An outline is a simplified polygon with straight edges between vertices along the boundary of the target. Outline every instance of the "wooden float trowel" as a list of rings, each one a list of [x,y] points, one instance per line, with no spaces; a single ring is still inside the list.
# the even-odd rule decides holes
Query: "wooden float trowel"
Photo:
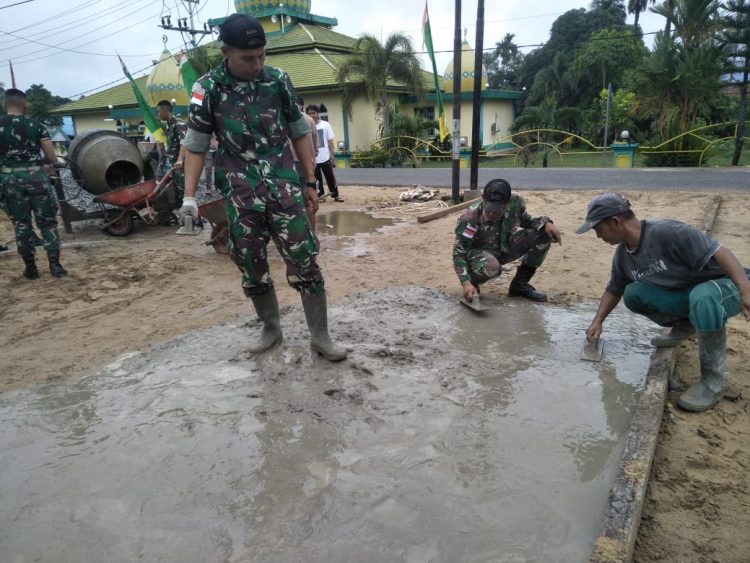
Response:
[[[479,296],[475,294],[472,300],[468,300],[463,296],[458,299],[464,305],[470,309],[476,312],[483,312],[487,310],[487,307],[481,304]]]
[[[584,345],[581,352],[580,359],[595,362],[599,362],[602,358],[604,341],[598,337],[591,340],[592,341],[585,340]]]

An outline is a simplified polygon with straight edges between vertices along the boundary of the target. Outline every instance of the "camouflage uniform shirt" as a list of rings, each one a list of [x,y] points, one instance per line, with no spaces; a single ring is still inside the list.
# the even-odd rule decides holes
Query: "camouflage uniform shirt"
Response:
[[[7,114],[0,116],[0,166],[5,167],[18,167],[41,166],[43,162],[41,154],[41,141],[50,138],[47,128],[36,120],[29,119],[24,116]]]
[[[502,217],[495,221],[485,221],[483,214],[483,200],[472,206],[459,217],[455,231],[456,235],[453,251],[453,259],[454,269],[461,283],[471,280],[467,259],[468,253],[472,250],[482,249],[489,252],[499,259],[504,255],[512,254],[512,235],[519,229],[531,229],[539,232],[550,219],[546,217],[531,217],[526,210],[525,203],[521,197],[513,193]]]
[[[185,136],[187,130],[187,126],[185,122],[173,115],[167,122],[166,127],[167,147],[166,152],[169,162],[173,165],[178,159],[181,144]]]
[[[297,139],[310,132],[307,122],[294,101],[294,90],[288,75],[279,69],[265,65],[255,80],[241,81],[230,75],[225,61],[197,80],[193,87],[188,124],[188,132],[183,143],[192,152],[208,152],[212,132],[217,135],[218,147],[214,159],[216,185],[226,197],[230,191],[238,207],[262,209],[264,204],[253,196],[259,183],[265,183],[273,198],[283,204],[293,198],[295,189],[299,192],[299,179],[294,169],[294,163],[288,138]]]

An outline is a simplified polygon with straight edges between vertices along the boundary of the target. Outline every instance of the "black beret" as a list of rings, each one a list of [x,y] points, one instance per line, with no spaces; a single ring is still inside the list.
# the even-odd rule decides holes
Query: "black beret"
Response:
[[[226,18],[220,27],[219,39],[228,46],[240,49],[252,49],[265,46],[266,42],[265,33],[260,23],[254,18],[246,14],[235,13]]]

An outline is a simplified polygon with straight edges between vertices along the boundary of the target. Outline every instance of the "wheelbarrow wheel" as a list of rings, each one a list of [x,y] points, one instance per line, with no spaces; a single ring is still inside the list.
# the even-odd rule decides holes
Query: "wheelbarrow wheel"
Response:
[[[116,220],[105,227],[104,231],[108,234],[115,237],[122,237],[130,235],[134,229],[134,221],[132,216],[129,212],[124,214]],[[114,214],[110,214],[109,219],[112,220]],[[118,211],[117,214],[122,213]]]
[[[212,246],[217,253],[222,254],[228,254],[228,250],[227,246],[228,242],[228,227],[226,223],[222,225],[218,225],[213,228],[210,239],[208,243]]]

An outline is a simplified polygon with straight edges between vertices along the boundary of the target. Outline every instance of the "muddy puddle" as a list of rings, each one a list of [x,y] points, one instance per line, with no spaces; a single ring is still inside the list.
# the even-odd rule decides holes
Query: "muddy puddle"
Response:
[[[563,307],[487,298],[492,309],[481,318],[441,291],[403,287],[350,296],[331,306],[332,335],[351,350],[349,360],[335,365],[311,356],[300,306],[282,310],[285,341],[279,349],[254,359],[243,352],[243,343],[259,330],[256,322],[207,328],[115,362],[100,374],[75,383],[0,394],[0,552],[4,561],[304,561],[308,562],[453,561],[586,561],[599,527],[633,407],[648,366],[651,325],[619,308],[605,324],[605,356],[600,364],[578,361],[583,334],[596,305]]]
[[[316,227],[315,231],[320,243],[322,250],[334,249],[355,255],[365,255],[373,249],[373,243],[366,235],[376,234],[404,222],[397,219],[385,217],[376,217],[368,213],[360,211],[329,211],[324,213],[319,212],[316,217]]]

